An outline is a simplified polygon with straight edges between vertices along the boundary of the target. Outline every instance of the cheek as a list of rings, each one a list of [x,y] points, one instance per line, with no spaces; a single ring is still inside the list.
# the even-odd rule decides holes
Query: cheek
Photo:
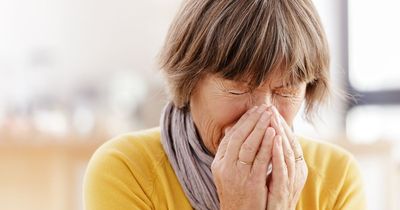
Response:
[[[241,101],[239,100],[235,101],[231,100],[215,100],[214,103],[213,107],[214,107],[212,110],[215,121],[218,125],[222,132],[223,133],[225,129],[226,128],[234,125],[241,116],[247,111],[246,106],[246,102]]]
[[[305,99],[306,85],[307,84],[303,84],[303,86],[299,88],[301,88],[301,93],[299,98],[297,99],[284,99],[278,100],[278,105],[276,105],[276,106],[278,110],[289,126],[291,126],[293,125],[293,121],[296,116],[298,113]]]
[[[246,103],[238,100],[234,101],[225,98],[219,97],[213,97],[212,99],[208,98],[202,100],[202,105],[196,107],[193,111],[194,115],[193,116],[195,121],[197,121],[198,128],[205,145],[211,153],[215,154],[217,150],[220,141],[225,134],[225,129],[228,127],[233,126],[246,110]]]
[[[303,100],[299,101],[292,101],[286,100],[288,101],[283,101],[279,102],[276,106],[279,112],[285,120],[286,121],[288,125],[292,126],[293,121],[296,116],[298,112],[301,107]]]

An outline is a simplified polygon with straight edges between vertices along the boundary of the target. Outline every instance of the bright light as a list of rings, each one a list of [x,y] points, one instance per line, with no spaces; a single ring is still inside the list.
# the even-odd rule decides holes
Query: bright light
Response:
[[[387,140],[391,140],[395,141],[399,139],[400,135],[400,106],[383,107],[375,106],[368,106],[364,107],[357,107],[350,111],[347,117],[347,133],[351,141],[362,143],[366,143],[371,142],[382,139]]]
[[[360,90],[372,90],[400,88],[400,64],[399,66],[400,54],[400,1],[388,0],[383,0],[378,2],[373,0],[365,0],[361,1],[349,1],[349,56],[350,80],[353,86]]]

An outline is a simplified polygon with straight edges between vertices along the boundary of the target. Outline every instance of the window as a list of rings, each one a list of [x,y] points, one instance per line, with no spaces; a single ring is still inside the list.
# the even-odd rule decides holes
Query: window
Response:
[[[353,0],[348,2],[348,28],[349,60],[348,87],[351,93],[356,96],[356,102],[349,104],[346,120],[347,133],[350,140],[360,143],[369,143],[373,141],[381,139],[390,140],[397,140],[400,136],[400,45],[400,24],[398,24],[400,17],[400,1],[384,0],[378,2],[371,0],[357,1]]]

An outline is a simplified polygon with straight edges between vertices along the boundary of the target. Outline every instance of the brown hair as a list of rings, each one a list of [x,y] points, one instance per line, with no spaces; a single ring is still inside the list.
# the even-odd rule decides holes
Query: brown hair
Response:
[[[185,0],[180,10],[171,26],[161,53],[161,66],[166,75],[170,94],[175,105],[179,107],[185,107],[189,102],[191,93],[202,76],[209,73],[219,75],[226,79],[236,80],[246,78],[249,82],[250,87],[254,88],[260,85],[274,72],[278,72],[284,81],[288,85],[300,82],[307,82],[306,99],[306,113],[308,114],[319,104],[326,99],[329,91],[329,51],[323,28],[318,15],[311,0]]]

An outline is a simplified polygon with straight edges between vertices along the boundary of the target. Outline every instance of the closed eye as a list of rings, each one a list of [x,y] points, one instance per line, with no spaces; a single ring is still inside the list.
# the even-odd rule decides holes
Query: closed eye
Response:
[[[278,95],[285,98],[290,98],[295,97],[295,95],[280,93],[275,93]]]
[[[248,93],[248,91],[233,90],[226,91],[230,94],[235,95],[242,95]]]
[[[275,89],[274,94],[275,94],[282,97],[287,98],[295,98],[299,96],[299,90],[294,88],[280,88],[276,90]]]

